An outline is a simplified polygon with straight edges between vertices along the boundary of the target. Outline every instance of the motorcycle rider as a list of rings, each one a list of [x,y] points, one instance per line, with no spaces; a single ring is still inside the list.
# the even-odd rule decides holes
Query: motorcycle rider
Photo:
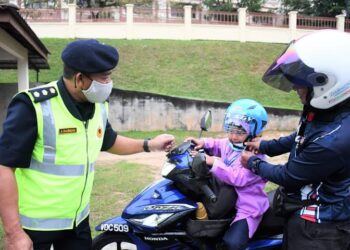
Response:
[[[267,113],[263,106],[254,100],[246,99],[241,99],[232,103],[228,108],[226,112],[223,125],[224,129],[228,137],[223,139],[209,138],[196,139],[191,137],[186,139],[192,141],[196,144],[195,149],[197,150],[203,148],[206,152],[206,164],[211,167],[210,172],[218,179],[223,182],[234,187],[237,193],[237,199],[235,207],[237,211],[236,215],[230,227],[225,233],[223,240],[227,248],[233,250],[246,249],[249,240],[254,234],[261,220],[263,215],[269,207],[268,199],[264,189],[266,181],[245,168],[241,165],[240,158],[242,152],[245,146],[243,143],[256,137],[264,130],[267,123]],[[264,159],[264,155],[258,155],[259,159]]]
[[[252,151],[274,156],[290,152],[287,164],[276,165],[270,164],[256,156],[253,152],[243,151],[242,156],[242,164],[258,175],[284,187],[286,192],[281,192],[280,198],[284,196],[288,198],[281,202],[286,220],[284,236],[284,249],[350,249],[350,163],[348,159],[350,152],[349,142],[350,138],[350,73],[349,69],[350,61],[350,34],[333,30],[322,30],[305,36],[290,43],[288,47],[267,70],[263,77],[263,82],[285,91],[296,90],[303,105],[303,111],[297,131],[288,136],[273,140],[267,141],[257,138],[247,144]]]

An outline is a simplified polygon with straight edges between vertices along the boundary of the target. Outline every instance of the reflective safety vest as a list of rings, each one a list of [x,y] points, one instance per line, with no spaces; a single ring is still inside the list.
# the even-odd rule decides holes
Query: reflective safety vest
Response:
[[[89,204],[94,175],[94,165],[102,146],[108,114],[108,103],[96,103],[93,118],[85,122],[78,120],[69,112],[60,95],[56,81],[46,85],[25,91],[32,101],[35,109],[37,120],[37,138],[32,155],[31,163],[29,168],[16,168],[16,178],[18,187],[20,220],[23,228],[42,231],[70,229],[77,225],[89,215]]]

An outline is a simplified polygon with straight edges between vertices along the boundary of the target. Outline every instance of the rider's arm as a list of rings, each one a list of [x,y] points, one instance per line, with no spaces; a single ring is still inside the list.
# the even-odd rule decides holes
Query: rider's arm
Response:
[[[289,153],[295,141],[296,133],[296,131],[288,136],[278,138],[278,139],[269,140],[269,141],[262,140],[260,144],[259,150],[262,154],[266,154],[270,156],[275,156],[280,155],[285,153]]]
[[[344,160],[335,152],[327,148],[322,147],[316,143],[313,143],[308,146],[297,156],[293,158],[283,165],[276,165],[270,164],[264,161],[256,161],[257,157],[255,156],[249,158],[248,163],[248,167],[254,170],[260,176],[285,187],[291,189],[298,189],[305,185],[315,182],[320,182],[333,173],[337,172],[344,164]]]

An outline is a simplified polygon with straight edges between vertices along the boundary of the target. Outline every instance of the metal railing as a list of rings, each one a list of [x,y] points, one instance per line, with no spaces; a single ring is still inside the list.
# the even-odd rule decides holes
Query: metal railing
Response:
[[[30,9],[26,8],[28,9],[20,9],[19,12],[20,14],[26,21],[31,22],[68,22],[68,9],[39,9],[41,10],[35,9]]]
[[[192,14],[192,23],[201,24],[227,24],[238,25],[238,14],[237,12],[207,11],[193,11]]]
[[[126,11],[125,7],[106,7],[104,8],[78,8],[76,11],[76,21],[79,22],[125,22],[126,20]]]
[[[175,8],[167,9],[157,9],[149,7],[137,7],[135,6],[133,10],[133,21],[136,22],[149,22],[154,23],[152,22],[159,23],[157,22],[174,23],[184,23],[184,10],[182,9],[173,9]]]
[[[265,13],[247,12],[246,24],[250,26],[258,26],[277,27],[288,27],[289,25],[289,16],[276,14],[270,13]]]
[[[337,22],[336,18],[328,17],[322,17],[304,16],[298,15],[297,18],[297,28],[306,29],[336,29],[337,23]]]
[[[345,32],[350,32],[350,19],[345,19],[345,27],[344,28]]]

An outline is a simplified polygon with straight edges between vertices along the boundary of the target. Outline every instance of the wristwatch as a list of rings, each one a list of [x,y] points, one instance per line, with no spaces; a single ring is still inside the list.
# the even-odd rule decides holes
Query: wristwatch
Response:
[[[143,144],[143,148],[144,152],[150,152],[149,145],[148,145],[150,138],[145,138]]]
[[[251,164],[251,168],[250,168],[253,173],[257,174],[259,169],[259,165],[261,161],[261,159],[259,158],[257,158],[253,160]]]

